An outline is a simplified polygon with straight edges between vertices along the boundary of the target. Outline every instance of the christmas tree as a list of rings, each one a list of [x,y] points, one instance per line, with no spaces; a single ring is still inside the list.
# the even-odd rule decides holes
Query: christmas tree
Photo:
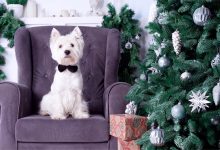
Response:
[[[138,20],[134,19],[134,15],[135,15],[134,11],[128,8],[128,5],[123,6],[121,9],[119,14],[117,13],[115,8],[112,4],[108,4],[108,15],[103,16],[103,21],[102,26],[106,28],[114,28],[118,29],[121,33],[121,60],[119,68],[119,80],[122,81],[126,82],[131,83],[134,81],[134,77],[135,67],[139,65],[139,48],[138,41],[140,38],[140,29]]]
[[[179,149],[186,150],[217,149],[220,131],[219,119],[220,113],[220,86],[219,82],[220,76],[220,14],[220,4],[218,0],[157,0],[157,8],[154,21],[148,24],[147,29],[153,37],[153,40],[147,54],[140,67],[139,72],[147,77],[145,78],[136,80],[136,82],[132,87],[127,96],[127,100],[134,101],[138,106],[138,114],[148,116],[148,125],[152,126],[137,142],[144,150],[159,149],[170,149],[174,150]]]
[[[18,19],[14,17],[13,12],[7,10],[6,6],[4,4],[0,4],[0,33],[2,37],[7,39],[9,41],[8,46],[12,48],[14,45],[14,35],[17,29],[25,25],[23,22]],[[4,46],[3,48],[0,44],[0,66],[3,66],[5,63],[5,59],[3,55],[3,54],[5,51]],[[5,73],[0,69],[0,80],[4,80],[6,77]]]

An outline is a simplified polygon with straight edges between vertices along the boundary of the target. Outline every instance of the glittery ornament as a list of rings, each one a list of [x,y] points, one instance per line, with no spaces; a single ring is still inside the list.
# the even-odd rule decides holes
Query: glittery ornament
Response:
[[[135,115],[137,110],[137,106],[136,106],[134,101],[132,101],[126,105],[126,109],[125,112],[126,114],[130,114]]]
[[[171,114],[174,119],[183,119],[185,116],[185,110],[183,106],[184,105],[181,105],[180,101],[177,105],[173,106],[171,110]]]
[[[211,103],[207,100],[209,96],[206,96],[207,91],[202,93],[200,90],[199,91],[195,93],[195,92],[192,91],[192,94],[190,96],[191,99],[189,101],[191,102],[190,107],[192,107],[191,113],[192,111],[193,113],[196,109],[199,113],[201,110],[205,111],[207,107],[208,108],[209,108],[208,104]]]
[[[127,49],[131,49],[132,47],[132,43],[128,42],[125,44],[125,48]]]
[[[163,146],[165,142],[164,139],[164,130],[159,127],[156,128],[158,129],[151,129],[150,138],[151,145],[152,143],[153,145],[158,147]]]
[[[147,79],[145,74],[143,72],[140,76],[140,80],[146,81],[146,79]]]
[[[164,68],[166,68],[170,66],[171,62],[165,55],[161,57],[160,57],[158,61],[158,63],[159,67]]]
[[[218,106],[220,103],[220,83],[219,81],[215,87],[214,86],[212,93],[213,91],[213,99],[216,106]]]
[[[219,65],[220,63],[220,55],[219,52],[211,62],[211,64],[212,68]]]
[[[200,6],[202,7],[197,8],[193,14],[193,19],[195,24],[200,26],[204,26],[211,17],[211,11],[207,8],[204,6]]]
[[[157,19],[159,24],[166,25],[164,24],[168,24],[168,12],[164,12],[160,13]]]
[[[186,81],[190,79],[192,76],[190,72],[186,71],[182,73],[180,77],[182,81]]]
[[[176,30],[176,31],[172,33],[172,41],[175,53],[178,55],[181,53],[181,48],[182,46],[181,41],[180,34],[178,30]]]

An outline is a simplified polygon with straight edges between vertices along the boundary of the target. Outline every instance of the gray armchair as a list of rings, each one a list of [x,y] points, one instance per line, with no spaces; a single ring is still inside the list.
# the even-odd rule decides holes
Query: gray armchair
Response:
[[[84,55],[80,62],[84,85],[83,94],[85,99],[88,103],[91,117],[87,119],[77,119],[69,118],[65,120],[51,120],[50,117],[41,116],[37,114],[38,109],[42,96],[49,91],[55,71],[56,62],[52,60],[49,45],[49,37],[53,27],[37,27],[33,28],[21,28],[16,32],[15,41],[16,56],[18,64],[18,68],[19,80],[18,84],[14,83],[4,82],[0,83],[0,150],[117,150],[117,140],[109,135],[109,114],[123,113],[125,108],[126,102],[124,98],[130,87],[129,84],[117,82],[117,76],[120,57],[120,43],[119,32],[114,29],[97,28],[87,27],[80,27],[85,41]],[[61,27],[56,27],[62,34],[66,34],[73,30],[74,27]]]

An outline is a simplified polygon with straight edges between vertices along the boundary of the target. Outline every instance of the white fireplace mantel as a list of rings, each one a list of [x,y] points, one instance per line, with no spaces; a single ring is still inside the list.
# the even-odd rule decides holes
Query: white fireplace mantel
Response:
[[[21,20],[25,23],[27,27],[40,26],[56,25],[57,27],[58,25],[65,26],[101,26],[102,22],[102,17],[97,16],[91,16],[87,17],[52,17],[34,18],[21,18]]]

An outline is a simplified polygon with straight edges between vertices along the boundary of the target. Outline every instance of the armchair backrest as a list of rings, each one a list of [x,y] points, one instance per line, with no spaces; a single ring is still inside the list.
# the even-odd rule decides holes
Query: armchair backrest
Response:
[[[83,92],[85,100],[88,102],[91,115],[92,114],[103,114],[104,107],[103,100],[103,94],[105,89],[111,84],[117,81],[118,69],[120,58],[120,39],[119,32],[114,29],[108,29],[96,27],[80,27],[81,31],[82,31],[85,43],[83,57],[80,62],[84,85]],[[32,89],[32,100],[33,110],[35,113],[38,109],[42,96],[49,92],[51,84],[52,84],[55,71],[56,63],[51,57],[51,52],[49,46],[49,39],[53,26],[47,26],[45,27],[23,28],[18,29],[15,35],[15,45],[16,55],[18,66],[18,75],[19,83],[24,85]],[[60,31],[61,34],[67,34],[71,32],[74,28],[73,26],[56,26],[55,28]]]

